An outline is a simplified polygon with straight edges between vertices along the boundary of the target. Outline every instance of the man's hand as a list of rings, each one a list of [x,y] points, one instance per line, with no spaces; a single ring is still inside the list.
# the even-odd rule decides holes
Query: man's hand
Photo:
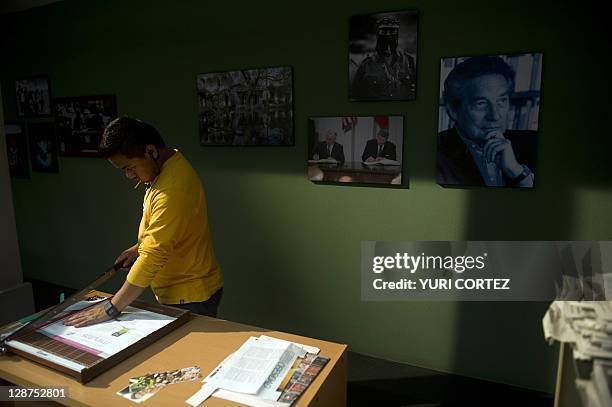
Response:
[[[105,301],[103,301],[85,310],[76,313],[67,318],[63,323],[68,326],[74,326],[78,328],[103,322],[107,321],[111,319],[105,311],[104,308]]]
[[[514,178],[522,174],[523,168],[517,161],[510,141],[505,138],[500,132],[497,131],[489,134],[490,137],[484,146],[483,151],[485,159],[489,162],[494,162],[509,178]]]
[[[367,162],[372,162],[376,160],[374,157],[371,156],[367,158],[366,161]]]
[[[119,255],[114,264],[120,264],[122,268],[128,269],[132,266],[139,256],[138,249],[139,245],[138,243],[133,246],[127,249]]]

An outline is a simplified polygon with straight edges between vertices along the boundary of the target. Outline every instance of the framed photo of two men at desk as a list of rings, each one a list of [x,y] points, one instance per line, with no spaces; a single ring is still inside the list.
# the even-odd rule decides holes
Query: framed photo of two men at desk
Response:
[[[318,183],[345,184],[368,186],[407,187],[407,185],[402,179],[402,172],[404,125],[403,116],[387,116],[331,117],[313,117],[309,121],[308,178],[312,181]]]

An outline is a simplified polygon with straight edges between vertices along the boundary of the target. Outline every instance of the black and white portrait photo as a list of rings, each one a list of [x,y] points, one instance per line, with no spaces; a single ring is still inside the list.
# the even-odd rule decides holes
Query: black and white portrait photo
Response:
[[[17,113],[19,117],[42,117],[51,115],[51,100],[49,80],[47,77],[33,77],[29,78],[18,79],[15,81]]]
[[[55,118],[60,155],[71,156],[80,156],[99,157],[98,146],[100,142],[102,133],[107,124],[117,116],[115,95],[99,95],[95,96],[55,98]]]
[[[407,11],[391,12],[354,16],[350,18],[349,45],[349,100],[354,101],[381,101],[414,100],[416,96],[417,37],[418,15],[416,9]]]
[[[197,76],[197,87],[199,106],[199,123],[200,143],[204,146],[294,146],[293,111],[292,70],[289,66],[268,68],[230,71],[217,73],[206,73]]]
[[[57,145],[53,123],[29,123],[27,128],[29,141],[32,170],[36,172],[59,173]]]
[[[473,186],[533,188],[536,174],[542,59],[542,53],[526,53],[522,54],[449,58],[442,58],[441,65],[438,133],[437,152],[437,183],[444,186]]]

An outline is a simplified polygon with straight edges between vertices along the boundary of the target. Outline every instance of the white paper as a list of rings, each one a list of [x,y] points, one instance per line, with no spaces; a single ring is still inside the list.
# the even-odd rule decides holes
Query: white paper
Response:
[[[104,358],[108,358],[173,321],[176,318],[131,307],[127,307],[121,315],[113,320],[89,326],[79,328],[65,325],[60,321],[39,329],[40,332],[59,341]]]
[[[284,353],[289,347],[289,345],[281,342],[265,340],[260,342],[257,338],[251,337],[242,345],[212,379],[210,383],[219,388],[250,394],[256,394],[272,372]]]
[[[284,361],[280,361],[276,364],[275,368],[279,373],[275,375],[274,379],[264,383],[256,394],[246,394],[235,391],[220,388],[213,392],[212,396],[256,407],[271,407],[286,406],[289,404],[276,401],[279,397],[281,393],[276,390],[295,361],[297,357],[302,357],[307,353],[319,354],[320,349],[315,347],[296,343],[264,335],[262,335],[258,338],[252,337],[245,344],[249,342],[275,342],[279,346],[286,347],[287,351]],[[227,356],[203,381],[210,384],[209,389],[218,387],[215,377],[228,363],[237,352]],[[200,394],[207,394],[202,389]],[[193,399],[196,401],[200,399]]]
[[[202,386],[202,388],[188,399],[187,398],[186,403],[194,407],[198,406],[211,396],[217,389],[216,387],[207,383]]]
[[[362,163],[369,166],[374,165],[394,166],[400,166],[401,164],[399,161],[387,159],[384,159],[380,160],[367,162],[369,161],[363,161]]]
[[[339,162],[336,159],[332,158],[325,158],[327,159],[312,160],[308,160],[308,163],[324,163],[335,164]]]
[[[262,399],[255,395],[243,394],[226,390],[220,389],[213,394],[214,398],[215,397],[243,404],[254,407],[286,407],[290,405],[289,403],[284,403],[272,400],[268,400]]]
[[[296,342],[292,342],[277,338],[272,337],[265,335],[260,335],[259,338],[261,339],[268,340],[281,341],[279,342],[291,343],[301,348],[307,353],[318,354],[320,353],[320,349],[316,347],[297,343]],[[301,358],[304,355],[300,355]]]

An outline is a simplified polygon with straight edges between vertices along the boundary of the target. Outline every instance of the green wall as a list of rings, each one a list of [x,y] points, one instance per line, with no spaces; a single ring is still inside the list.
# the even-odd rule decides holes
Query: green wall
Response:
[[[226,281],[221,317],[349,344],[354,351],[435,369],[552,392],[556,365],[556,349],[545,344],[540,323],[547,303],[512,303],[360,302],[360,240],[537,240],[608,239],[612,237],[610,142],[608,127],[610,79],[604,23],[585,5],[546,1],[357,1],[317,2],[107,1],[68,1],[0,17],[1,76],[7,120],[15,119],[13,79],[24,75],[49,74],[54,97],[116,93],[119,113],[138,117],[157,125],[170,145],[180,148],[200,174],[207,192],[212,235]],[[435,182],[435,147],[440,57],[514,52],[544,51],[540,145],[537,188],[531,191],[440,188]],[[135,240],[142,194],[102,159],[60,158],[60,174],[33,173],[30,180],[12,180],[24,275],[73,287],[82,286],[111,263],[117,254]],[[294,69],[296,146],[288,148],[204,148],[199,145],[195,77],[200,72],[291,64]],[[404,155],[410,177],[410,190],[314,185],[305,178],[308,116],[368,114],[405,114]],[[418,8],[420,14],[417,100],[413,102],[348,103],[347,94],[347,55],[348,19],[351,14]]]

